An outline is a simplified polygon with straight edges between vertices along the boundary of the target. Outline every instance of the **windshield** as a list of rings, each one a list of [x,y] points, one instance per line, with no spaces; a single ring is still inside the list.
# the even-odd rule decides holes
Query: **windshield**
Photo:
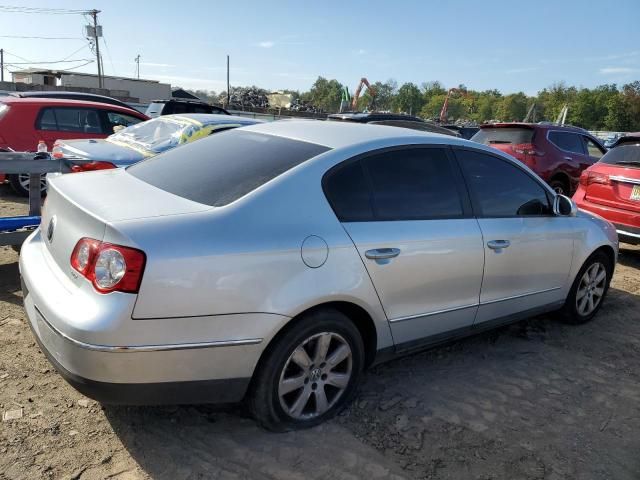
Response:
[[[600,163],[625,166],[627,167],[640,168],[640,144],[628,144],[615,147],[605,154],[600,161]]]
[[[179,120],[166,117],[160,117],[151,120],[133,125],[122,130],[108,137],[107,140],[113,143],[125,143],[132,146],[140,147],[155,153],[159,153],[183,143],[183,139],[188,130],[192,130],[191,135],[201,128],[198,124],[184,120]]]
[[[532,142],[534,131],[533,129],[512,127],[497,127],[493,128],[481,128],[470,140],[487,145],[504,144],[524,144]]]

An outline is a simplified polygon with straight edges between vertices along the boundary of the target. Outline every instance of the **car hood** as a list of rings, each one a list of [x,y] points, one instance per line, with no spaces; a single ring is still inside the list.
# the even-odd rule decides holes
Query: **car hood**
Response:
[[[62,154],[67,158],[77,158],[98,161],[107,161],[113,163],[118,166],[126,166],[134,163],[154,155],[153,153],[142,148],[142,147],[130,145],[122,142],[118,142],[107,139],[92,139],[86,140],[82,139],[80,140],[72,140],[58,141],[57,146]]]

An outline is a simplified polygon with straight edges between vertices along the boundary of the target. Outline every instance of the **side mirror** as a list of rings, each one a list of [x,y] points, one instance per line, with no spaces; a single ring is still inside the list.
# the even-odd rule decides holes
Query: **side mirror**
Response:
[[[553,203],[553,211],[554,215],[559,216],[566,216],[575,217],[577,214],[577,206],[569,197],[559,194],[555,196]]]

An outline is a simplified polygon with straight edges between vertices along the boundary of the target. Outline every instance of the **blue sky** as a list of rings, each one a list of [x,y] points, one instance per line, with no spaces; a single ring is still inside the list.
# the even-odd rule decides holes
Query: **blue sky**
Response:
[[[102,11],[98,17],[104,29],[103,61],[107,75],[134,76],[134,56],[141,54],[141,76],[189,88],[224,89],[226,53],[231,55],[231,85],[257,85],[269,89],[308,89],[318,75],[334,78],[354,89],[362,75],[372,81],[394,79],[400,83],[438,80],[448,87],[462,83],[474,89],[496,88],[504,92],[523,91],[529,95],[556,82],[588,87],[606,83],[626,83],[640,78],[640,0],[626,0],[602,2],[563,0],[508,1],[504,0],[408,1],[290,1],[270,2],[258,1],[208,2],[185,0],[180,2],[119,0],[82,2],[69,0],[27,1],[9,0],[8,5],[73,9],[96,8]],[[82,32],[85,21],[81,15],[39,15],[0,12],[0,44],[7,52],[4,62],[43,61],[92,58]],[[75,37],[71,40],[52,40],[13,38],[7,36]],[[56,68],[79,65],[80,62],[49,65]],[[77,70],[95,72],[95,63]]]

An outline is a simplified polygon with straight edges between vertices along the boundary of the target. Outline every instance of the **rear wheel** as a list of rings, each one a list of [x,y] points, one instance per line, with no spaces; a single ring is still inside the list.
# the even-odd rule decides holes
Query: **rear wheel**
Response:
[[[306,315],[299,320],[269,347],[256,371],[248,400],[253,415],[263,427],[273,431],[284,431],[314,426],[332,417],[344,407],[354,394],[364,365],[364,346],[358,330],[348,317],[335,310],[323,310]]]
[[[29,197],[29,184],[30,186],[29,174],[9,174],[8,177],[9,182],[14,191],[19,195]],[[40,175],[40,192],[43,196],[46,192],[47,185],[45,175]]]
[[[601,307],[609,287],[613,270],[613,266],[609,257],[604,252],[596,252],[589,257],[582,267],[575,279],[564,306],[560,312],[562,320],[567,323],[576,324],[581,324],[590,321],[596,314]]]

